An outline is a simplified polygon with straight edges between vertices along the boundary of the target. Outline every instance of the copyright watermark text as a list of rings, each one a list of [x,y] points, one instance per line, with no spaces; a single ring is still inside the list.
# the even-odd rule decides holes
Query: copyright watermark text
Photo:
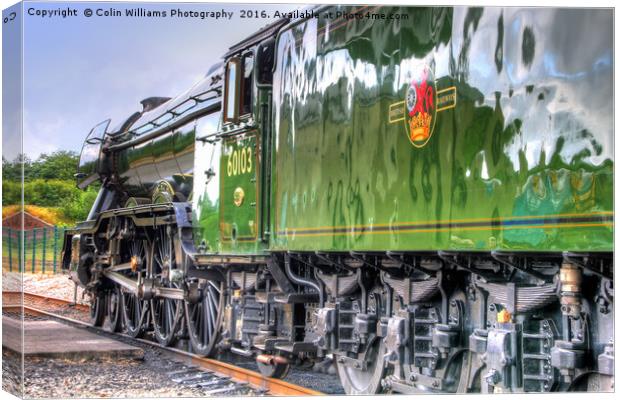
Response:
[[[70,7],[60,8],[41,8],[31,7],[26,10],[27,16],[32,17],[50,19],[61,19],[81,17],[86,18],[155,18],[217,20],[230,20],[236,17],[240,19],[273,19],[288,18],[292,19],[307,18],[343,19],[348,20],[354,19],[393,20],[405,20],[409,18],[409,14],[394,14],[377,11],[352,12],[336,11],[317,12],[313,10],[297,10],[292,12],[270,11],[259,9],[253,9],[227,10],[223,8],[218,10],[190,10],[178,8],[162,9],[152,9],[140,7],[130,8],[117,8],[113,7],[101,8],[86,8],[82,10]]]

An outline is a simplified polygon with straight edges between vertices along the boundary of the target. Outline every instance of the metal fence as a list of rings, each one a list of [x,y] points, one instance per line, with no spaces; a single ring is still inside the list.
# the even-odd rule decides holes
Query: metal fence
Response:
[[[36,228],[29,230],[18,230],[3,226],[2,236],[3,270],[11,272],[54,273],[60,271],[61,256],[63,240],[66,228],[55,226],[50,227]]]

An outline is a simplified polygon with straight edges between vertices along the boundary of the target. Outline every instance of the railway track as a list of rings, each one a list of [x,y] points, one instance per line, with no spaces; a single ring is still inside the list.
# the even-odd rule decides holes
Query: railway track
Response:
[[[258,394],[285,396],[320,395],[324,393],[277,379],[265,377],[254,371],[236,366],[222,361],[201,357],[189,352],[175,348],[166,347],[149,340],[136,338],[120,333],[111,333],[101,328],[94,327],[88,322],[89,314],[89,306],[82,304],[75,304],[66,300],[27,292],[3,291],[2,295],[3,303],[3,314],[19,314],[23,308],[25,318],[46,317],[57,319],[73,325],[84,327],[101,334],[118,336],[127,341],[154,347],[171,358],[179,362],[179,370],[168,371],[168,376],[176,383],[187,385],[212,385],[216,387],[209,394],[223,394],[230,391],[230,387],[225,386],[226,381],[231,381],[240,385],[246,385]]]

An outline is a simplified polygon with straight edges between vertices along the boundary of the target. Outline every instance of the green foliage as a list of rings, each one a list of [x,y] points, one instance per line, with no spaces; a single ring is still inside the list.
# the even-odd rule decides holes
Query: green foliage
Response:
[[[76,201],[79,197],[80,190],[76,188],[74,183],[70,181],[36,179],[35,180],[24,183],[24,203],[49,207],[60,207],[64,204]]]
[[[98,188],[90,186],[86,191],[79,191],[78,189],[79,194],[78,198],[73,201],[63,204],[60,208],[64,216],[69,219],[76,221],[82,221],[86,219],[91,208],[97,196]]]
[[[16,159],[12,161],[8,161],[3,155],[2,160],[2,176],[3,182],[12,181],[16,182],[21,181],[22,173],[22,164],[26,168],[30,168],[32,162],[25,154],[20,154]]]
[[[78,189],[75,184],[75,180],[73,176],[76,171],[79,156],[75,152],[67,151],[57,151],[50,154],[42,154],[36,161],[32,161],[26,156],[22,154],[12,161],[2,159],[3,170],[2,175],[3,182],[2,199],[3,206],[21,203],[21,180],[23,167],[24,187],[24,204],[37,206],[58,208],[66,219],[74,221],[80,221],[85,219],[97,195],[98,189],[97,185],[93,185],[85,191]]]
[[[30,160],[26,155],[22,154],[12,161],[8,161],[3,157],[2,162],[3,168],[2,177],[3,181],[20,181],[22,176],[21,171],[23,165],[23,173],[24,181],[31,181],[39,179],[48,180],[61,180],[74,181],[74,175],[76,171],[79,157],[77,152],[60,150],[49,154],[42,153],[36,161]]]
[[[74,181],[74,175],[76,171],[78,162],[78,156],[75,152],[69,151],[57,151],[49,155],[43,153],[32,165],[28,175],[25,174],[25,179],[29,180],[32,179],[56,179],[61,180]]]
[[[98,188],[93,186],[89,187],[85,192],[76,187],[73,181],[53,180],[46,180],[38,179],[24,183],[24,204],[46,207],[51,207],[60,209],[64,217],[70,220],[78,221],[85,220],[98,192]],[[4,181],[3,184],[2,202],[3,206],[14,204],[20,204],[21,192],[20,182]]]
[[[9,180],[3,179],[2,196],[2,205],[4,206],[8,205],[21,204],[21,185],[19,181],[13,180]]]

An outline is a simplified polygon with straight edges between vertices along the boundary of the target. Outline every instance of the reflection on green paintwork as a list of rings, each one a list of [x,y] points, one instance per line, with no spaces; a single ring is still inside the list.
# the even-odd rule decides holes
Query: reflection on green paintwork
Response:
[[[221,137],[219,143],[196,143],[194,195],[194,219],[199,221],[197,245],[204,241],[207,252],[260,253],[266,236],[271,250],[343,251],[354,250],[425,250],[612,251],[613,235],[613,96],[609,85],[599,83],[612,81],[611,14],[606,10],[385,7],[375,10],[388,14],[407,14],[410,18],[393,21],[362,19],[312,19],[291,25],[278,35],[272,99],[267,88],[254,87],[256,128]],[[421,98],[432,107],[416,120],[415,100]],[[257,170],[264,157],[271,171],[271,180]],[[258,143],[268,143],[271,159],[259,151]],[[254,170],[247,172],[248,150],[253,151]],[[428,134],[427,140],[409,140],[415,131]],[[246,194],[239,207],[234,205],[234,192]],[[271,110],[271,123],[262,124],[264,109]],[[576,44],[585,52],[580,58],[573,57]],[[332,6],[350,12],[361,6]]]
[[[174,191],[180,193],[176,201],[184,201],[192,190],[193,176],[192,178],[195,136],[196,132],[194,121],[173,131],[169,132],[128,149],[117,157],[118,170],[122,182],[130,189],[130,193],[136,197],[152,197],[154,189],[159,181],[163,180],[173,185]]]
[[[279,34],[274,90],[274,118],[276,142],[272,249],[298,250],[434,250],[438,249],[555,251],[560,250],[611,251],[613,241],[613,209],[612,96],[608,85],[589,87],[595,79],[605,83],[612,80],[610,16],[605,10],[533,10],[446,8],[384,8],[383,12],[407,12],[412,18],[391,23],[370,20],[326,21],[322,18],[305,21]],[[413,147],[408,138],[407,118],[398,116],[413,80],[425,67],[433,70],[436,92],[456,92],[455,106],[436,111],[433,134],[424,147]],[[591,58],[575,60],[558,32],[548,32],[550,26],[557,31],[597,25],[597,30],[588,29]]]
[[[219,227],[219,214],[220,192],[219,182],[221,146],[221,142],[209,142],[200,140],[195,142],[194,169],[197,173],[193,188],[192,214],[193,225],[195,229],[194,239],[196,247],[210,253],[220,253],[222,250]],[[221,115],[219,111],[207,115],[199,119],[196,124],[196,138],[212,137],[218,132]]]

